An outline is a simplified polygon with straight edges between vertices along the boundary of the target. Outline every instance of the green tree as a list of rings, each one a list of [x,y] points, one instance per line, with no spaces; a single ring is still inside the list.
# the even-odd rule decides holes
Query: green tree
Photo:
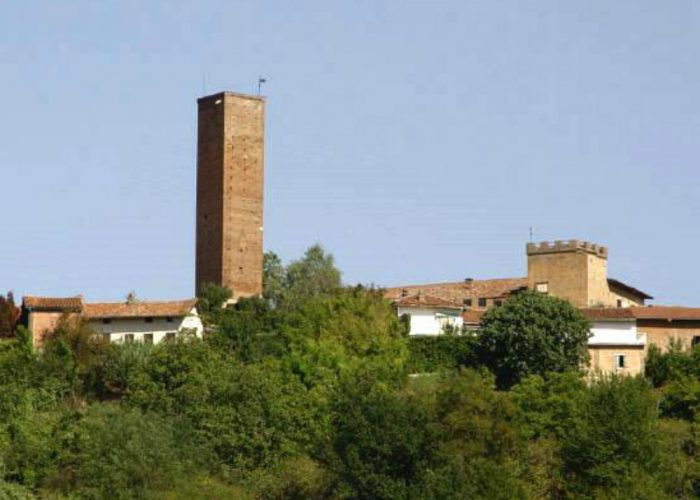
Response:
[[[332,255],[325,252],[321,246],[317,244],[309,248],[301,259],[288,264],[286,271],[286,287],[285,294],[288,301],[297,302],[310,297],[330,294],[341,287],[341,273],[335,266],[334,259]]]
[[[225,303],[232,297],[232,291],[227,288],[208,283],[203,285],[202,289],[199,291],[197,304],[198,310],[205,317],[217,314]]]
[[[278,304],[281,299],[287,284],[287,272],[280,258],[276,253],[269,251],[264,254],[263,261],[263,297],[269,301],[274,306]]]
[[[106,337],[98,334],[86,319],[64,315],[56,328],[47,339],[41,360],[45,370],[55,377],[62,378],[68,383],[72,400],[76,403],[90,391],[97,390],[102,393],[101,385],[104,380],[103,372],[108,358],[115,347]]]
[[[339,396],[333,408],[333,426],[332,447],[338,462],[336,471],[350,490],[343,496],[371,499],[399,499],[417,497],[424,472],[435,458],[440,442],[439,435],[431,424],[430,410],[420,399],[393,391],[371,372],[357,373],[344,379],[339,391]]]
[[[575,407],[571,417],[561,433],[562,454],[569,491],[574,494],[589,497],[609,497],[633,489],[640,493],[639,484],[643,484],[647,491],[647,498],[658,497],[659,484],[654,475],[659,462],[656,400],[647,382],[640,377],[614,377],[605,377],[593,382]]]
[[[500,388],[508,388],[530,374],[538,374],[543,375],[549,372],[559,372],[581,369],[588,362],[587,341],[590,335],[590,323],[579,311],[566,301],[533,291],[525,291],[512,296],[501,306],[490,309],[483,317],[478,349],[480,361],[496,375],[497,383]]]
[[[525,498],[524,482],[518,477],[519,465],[517,460],[521,444],[515,423],[516,409],[505,393],[495,391],[493,375],[486,376],[472,369],[461,369],[448,376],[434,388],[437,433],[444,438],[439,452],[444,462],[434,473],[431,478],[429,493],[421,496],[435,498],[468,498],[501,499]]]
[[[324,384],[332,386],[342,373],[359,366],[372,367],[383,372],[386,380],[400,378],[404,373],[408,355],[404,330],[393,308],[383,297],[381,291],[359,287],[339,289],[332,295],[317,295],[301,302],[295,310],[285,312],[280,321],[280,329],[290,352],[288,359],[303,381],[309,385]]]

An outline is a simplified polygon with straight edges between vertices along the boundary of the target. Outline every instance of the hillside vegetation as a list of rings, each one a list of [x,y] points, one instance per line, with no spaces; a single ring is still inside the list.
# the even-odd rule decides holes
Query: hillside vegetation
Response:
[[[700,426],[700,351],[651,352],[647,377],[585,378],[580,369],[586,358],[587,322],[567,303],[538,294],[522,293],[486,315],[482,335],[452,333],[437,339],[408,339],[406,326],[379,290],[342,286],[331,256],[314,246],[301,259],[286,266],[272,253],[265,256],[265,298],[241,300],[231,308],[220,308],[230,292],[210,286],[199,299],[208,332],[203,340],[188,338],[152,346],[139,344],[113,345],[95,336],[87,325],[64,320],[41,353],[33,352],[28,332],[19,326],[15,341],[0,343],[0,498],[142,498],[165,499],[218,498],[312,499],[329,498],[397,499],[468,498],[498,499],[591,498],[692,498],[700,495]]]

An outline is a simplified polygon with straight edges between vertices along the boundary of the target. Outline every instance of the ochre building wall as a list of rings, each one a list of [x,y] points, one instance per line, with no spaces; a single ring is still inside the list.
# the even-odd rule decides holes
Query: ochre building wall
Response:
[[[646,334],[646,343],[647,347],[653,343],[663,351],[667,351],[671,341],[678,341],[686,349],[691,348],[693,337],[700,337],[700,321],[678,321],[656,320],[643,320],[639,319],[637,323],[638,332]]]
[[[593,374],[599,373],[606,374],[616,373],[614,374],[636,375],[644,372],[644,367],[645,351],[643,346],[589,346],[590,365],[590,369]],[[625,368],[620,368],[615,366],[615,355],[625,355]]]
[[[550,295],[568,300],[577,307],[586,307],[588,303],[587,257],[586,253],[568,252],[562,253],[552,253],[533,255],[528,256],[528,282],[530,289],[535,289],[538,283],[547,283],[548,291]]]
[[[226,92],[202,98],[198,102],[197,203],[196,284],[197,292],[207,282],[231,288],[235,298],[260,295],[262,291],[263,237],[264,118],[264,98]]]

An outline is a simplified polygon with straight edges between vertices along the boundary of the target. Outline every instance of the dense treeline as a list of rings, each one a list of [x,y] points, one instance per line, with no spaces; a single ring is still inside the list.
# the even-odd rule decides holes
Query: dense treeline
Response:
[[[0,344],[0,498],[346,498],[690,498],[700,494],[700,429],[696,418],[700,407],[700,351],[651,352],[647,377],[585,378],[578,368],[585,355],[586,322],[563,301],[525,292],[487,315],[482,334],[449,335],[438,340],[408,339],[406,326],[376,289],[342,287],[331,257],[315,246],[300,260],[285,267],[273,254],[265,257],[265,298],[244,300],[229,308],[220,308],[228,292],[211,286],[199,301],[209,329],[204,340],[184,339],[155,346],[108,344],[84,325],[64,321],[40,353],[33,352],[28,332],[19,327],[15,339]],[[552,342],[554,332],[564,336]]]

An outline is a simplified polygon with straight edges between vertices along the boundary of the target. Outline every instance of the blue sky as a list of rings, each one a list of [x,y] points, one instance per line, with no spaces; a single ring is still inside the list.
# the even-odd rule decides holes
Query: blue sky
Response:
[[[131,1],[9,2],[0,14],[0,187],[4,213],[0,244],[0,290],[14,289],[17,294],[85,294],[90,299],[121,299],[133,288],[141,298],[175,298],[193,295],[196,97],[221,90],[253,92],[259,74],[269,78],[263,92],[268,96],[265,222],[265,246],[289,261],[318,241],[335,255],[347,283],[397,284],[524,275],[528,227],[534,227],[534,240],[581,238],[610,246],[609,274],[651,293],[660,302],[700,306],[698,258],[700,245],[700,4],[696,0],[482,1],[255,1],[143,2]]]

